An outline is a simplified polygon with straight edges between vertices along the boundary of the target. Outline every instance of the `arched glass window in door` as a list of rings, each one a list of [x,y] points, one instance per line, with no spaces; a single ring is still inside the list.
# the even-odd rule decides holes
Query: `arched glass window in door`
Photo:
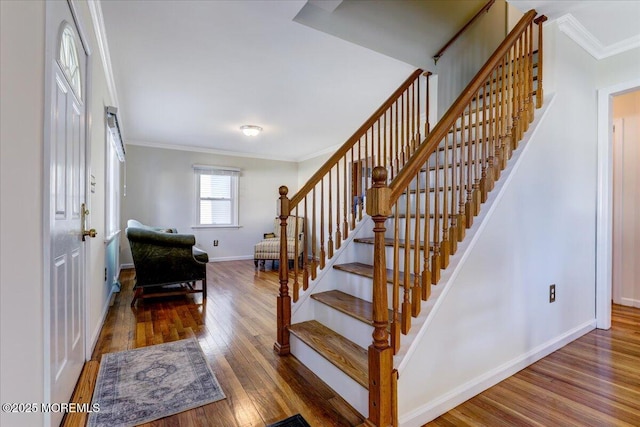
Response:
[[[72,89],[78,98],[82,98],[80,68],[77,50],[75,34],[72,28],[68,23],[64,23],[60,38],[58,57],[58,62]]]

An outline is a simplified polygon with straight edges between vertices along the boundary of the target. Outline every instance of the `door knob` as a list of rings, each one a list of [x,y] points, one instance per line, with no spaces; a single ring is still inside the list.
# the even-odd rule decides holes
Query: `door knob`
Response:
[[[85,237],[90,236],[88,237],[94,238],[98,235],[97,234],[96,230],[92,228],[88,230],[86,228],[86,218],[89,213],[89,211],[86,207],[85,203],[82,203],[81,208],[81,229],[82,241],[85,241]]]

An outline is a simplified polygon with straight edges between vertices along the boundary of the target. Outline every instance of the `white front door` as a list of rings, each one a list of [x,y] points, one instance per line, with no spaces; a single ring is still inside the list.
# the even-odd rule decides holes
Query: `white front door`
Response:
[[[85,360],[85,309],[84,250],[81,229],[82,206],[85,201],[86,166],[85,127],[86,56],[68,2],[49,2],[51,18],[47,36],[55,40],[51,71],[51,122],[49,140],[50,166],[49,170],[50,194],[49,212],[50,248],[49,264],[50,278],[48,285],[48,308],[49,340],[48,377],[50,402],[55,403],[68,402],[78,379]],[[51,414],[51,425],[58,425],[63,414]]]

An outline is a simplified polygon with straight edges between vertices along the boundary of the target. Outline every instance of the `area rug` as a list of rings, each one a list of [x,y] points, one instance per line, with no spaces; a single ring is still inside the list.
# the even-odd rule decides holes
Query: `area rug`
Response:
[[[268,427],[310,427],[306,421],[300,414],[296,414],[296,415],[267,426]]]
[[[99,405],[99,411],[90,413],[87,427],[130,427],[168,416],[225,398],[218,382],[208,365],[203,353],[196,339],[192,338],[183,340],[126,351],[103,355],[94,392],[92,403]]]

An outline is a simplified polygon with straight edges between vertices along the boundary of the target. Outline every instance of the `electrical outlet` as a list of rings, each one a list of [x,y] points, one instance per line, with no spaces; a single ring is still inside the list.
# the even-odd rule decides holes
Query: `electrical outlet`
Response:
[[[551,303],[555,302],[556,298],[556,286],[555,284],[551,284],[549,290],[549,302]]]
[[[214,240],[213,242],[213,246],[216,247],[218,246],[219,242],[218,240]]]

